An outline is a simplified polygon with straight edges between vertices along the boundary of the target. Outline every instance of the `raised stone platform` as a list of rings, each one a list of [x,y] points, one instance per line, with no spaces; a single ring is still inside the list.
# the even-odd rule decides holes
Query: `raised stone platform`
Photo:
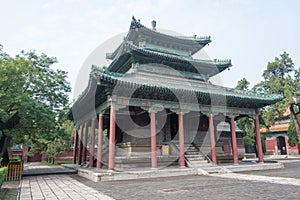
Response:
[[[262,170],[266,170],[279,169],[284,168],[284,167],[283,163],[273,162],[258,163],[254,162],[248,162],[250,163],[246,163],[238,165],[227,165],[223,167],[225,167],[229,170],[233,172],[238,172],[251,171]]]
[[[106,181],[127,180],[134,179],[153,178],[162,177],[181,176],[190,175],[209,175],[210,173],[200,168],[199,169],[195,168],[191,168],[183,167],[185,168],[175,167],[170,167],[154,169],[147,168],[143,168],[120,171],[109,171],[106,169],[86,168],[82,168],[78,165],[70,164],[65,164],[63,166],[77,170],[78,175],[86,178],[90,180],[95,182]],[[227,170],[222,170],[223,173],[234,172],[249,171],[258,170],[279,169],[284,167],[284,164],[275,162],[271,163],[261,163],[263,164],[257,163],[252,162],[250,163],[242,163],[239,165],[221,165],[220,167]]]
[[[134,156],[116,156],[115,161],[115,169],[118,170],[134,169],[141,168],[150,168],[151,166],[151,155],[138,155]],[[158,168],[174,165],[177,165],[178,167],[178,156],[174,156],[168,155],[170,156],[157,156],[157,162]]]

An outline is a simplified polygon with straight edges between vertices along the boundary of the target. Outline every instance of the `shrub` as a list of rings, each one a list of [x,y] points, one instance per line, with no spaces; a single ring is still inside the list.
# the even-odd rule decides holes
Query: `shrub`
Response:
[[[21,162],[21,160],[19,156],[15,156],[11,158],[10,159],[10,163],[14,163]]]
[[[6,172],[7,168],[5,167],[1,168],[0,169],[0,190],[1,188],[6,176]]]

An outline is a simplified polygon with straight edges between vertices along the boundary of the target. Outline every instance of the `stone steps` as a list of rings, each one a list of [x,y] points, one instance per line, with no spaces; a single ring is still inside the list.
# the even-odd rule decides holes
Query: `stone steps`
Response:
[[[187,157],[189,161],[203,161],[207,162],[204,158],[196,157]]]
[[[185,148],[186,149],[185,153],[185,157],[189,162],[193,168],[198,168],[207,172],[208,173],[219,173],[223,171],[224,171],[221,167],[214,165],[205,160],[204,156],[200,153],[198,149],[192,146]]]
[[[200,155],[198,151],[187,151],[186,150],[185,155]]]
[[[209,163],[205,160],[194,160],[189,162],[192,164],[195,165],[206,165]]]

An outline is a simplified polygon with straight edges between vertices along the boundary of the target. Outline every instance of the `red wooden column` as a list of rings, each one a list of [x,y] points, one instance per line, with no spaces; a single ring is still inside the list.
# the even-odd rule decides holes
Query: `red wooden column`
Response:
[[[89,167],[91,167],[92,168],[94,164],[94,155],[95,139],[95,133],[96,123],[96,119],[92,119],[91,129],[92,127],[91,134],[91,139],[90,148],[89,163]]]
[[[74,141],[73,156],[73,164],[76,164],[76,160],[78,148],[78,132],[75,128],[74,135]]]
[[[110,112],[110,123],[109,140],[109,155],[108,170],[114,170],[114,166],[115,152],[115,127],[116,117],[116,113],[115,109],[113,105],[111,105]]]
[[[236,133],[235,126],[235,122],[234,117],[231,117],[230,120],[230,126],[232,141],[232,149],[234,164],[236,164],[237,166],[238,162],[238,157],[237,144]]]
[[[211,115],[209,115],[209,128],[210,138],[211,148],[211,152],[212,162],[215,164],[217,164],[216,154],[215,139],[214,127],[213,120],[213,116]]]
[[[150,120],[151,142],[151,157],[152,155],[151,164],[152,168],[157,168],[157,164],[156,151],[156,125],[155,112],[151,111],[150,112]]]
[[[260,131],[259,122],[259,118],[257,114],[257,118],[256,116],[254,123],[255,123],[256,141],[258,156],[258,160],[261,164],[262,163],[264,162],[263,155],[262,147],[261,138]]]
[[[178,115],[178,120],[179,134],[179,138],[180,154],[180,167],[184,167],[185,166],[184,153],[184,134],[183,119],[183,115],[184,114],[180,113]]]
[[[102,166],[102,152],[103,136],[103,115],[101,114],[99,114],[99,118],[98,131],[98,142],[97,157],[97,161],[96,166],[97,168],[101,168]]]
[[[83,157],[82,162],[86,162],[87,152],[87,141],[88,137],[87,139],[88,135],[88,122],[85,122],[84,132],[83,141],[83,154],[82,152]]]
[[[78,158],[78,164],[80,165],[82,162],[82,158],[83,144],[83,129],[82,125],[80,125],[79,134],[79,143]]]
[[[285,139],[286,147],[286,152],[288,156],[289,154],[289,148],[288,137],[286,135]]]

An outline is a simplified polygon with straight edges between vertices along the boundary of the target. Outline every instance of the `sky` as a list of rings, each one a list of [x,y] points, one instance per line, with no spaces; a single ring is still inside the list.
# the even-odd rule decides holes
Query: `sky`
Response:
[[[299,24],[300,18],[300,1],[294,0],[195,0],[186,0],[182,1],[176,0],[142,0],[111,1],[91,0],[87,1],[81,0],[28,0],[24,1],[10,0],[0,0],[0,16],[1,20],[0,31],[0,42],[4,47],[4,51],[13,56],[22,50],[29,51],[34,50],[38,53],[43,52],[50,56],[58,57],[59,64],[54,67],[67,71],[73,91],[70,95],[71,99],[76,98],[86,84],[77,80],[83,77],[87,80],[91,63],[85,61],[92,55],[96,63],[100,60],[105,58],[106,48],[102,48],[102,51],[94,51],[111,38],[128,31],[132,16],[140,19],[142,24],[151,27],[151,21],[156,19],[157,29],[170,30],[183,35],[211,36],[212,42],[204,48],[204,52],[212,59],[231,59],[233,66],[220,74],[221,85],[228,87],[235,87],[238,81],[245,77],[250,82],[252,86],[262,80],[261,76],[267,65],[286,50],[294,61],[296,69],[300,67],[300,28]],[[112,53],[113,49],[108,51]]]

